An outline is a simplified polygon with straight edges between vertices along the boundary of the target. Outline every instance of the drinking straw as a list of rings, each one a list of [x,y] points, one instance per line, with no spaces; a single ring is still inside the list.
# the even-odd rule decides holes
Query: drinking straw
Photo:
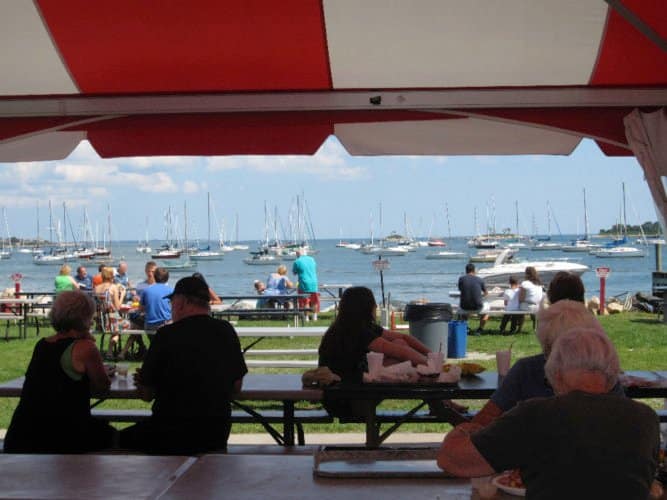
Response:
[[[438,352],[442,353],[442,341],[440,341],[439,346],[439,350]]]

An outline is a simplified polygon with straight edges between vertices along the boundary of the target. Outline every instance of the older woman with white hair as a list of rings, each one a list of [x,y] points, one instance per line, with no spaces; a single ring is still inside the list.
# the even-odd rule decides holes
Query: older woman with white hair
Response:
[[[603,331],[601,326],[596,317],[581,302],[570,300],[561,300],[545,309],[540,309],[537,315],[538,319],[536,334],[542,349],[542,353],[520,359],[512,366],[499,387],[484,406],[473,419],[473,422],[486,425],[502,414],[508,411],[521,401],[536,397],[547,397],[553,395],[553,389],[547,382],[545,375],[544,367],[552,347],[558,336],[573,327],[591,328]],[[619,385],[617,391],[622,394],[622,390]]]
[[[465,477],[483,476],[510,469],[520,469],[528,498],[602,498],[643,499],[648,498],[658,461],[659,439],[659,425],[656,413],[644,404],[608,393],[617,382],[619,371],[618,355],[607,335],[599,328],[575,327],[555,339],[546,367],[546,374],[555,391],[555,397],[534,399],[521,404],[486,427],[473,423],[464,423],[448,433],[438,454],[438,466],[452,474]]]
[[[90,417],[90,395],[102,395],[109,389],[110,381],[99,352],[90,333],[95,306],[91,298],[81,291],[64,291],[56,297],[50,313],[51,323],[56,333],[37,342],[26,373],[21,398],[6,434],[4,448],[5,453],[80,453],[108,448],[112,445],[115,430],[107,424]]]

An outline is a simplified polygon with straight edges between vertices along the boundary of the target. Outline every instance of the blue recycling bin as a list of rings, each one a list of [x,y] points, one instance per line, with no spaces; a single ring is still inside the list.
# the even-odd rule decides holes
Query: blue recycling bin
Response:
[[[448,358],[465,358],[467,345],[467,329],[468,331],[467,321],[463,320],[453,320],[448,322]]]

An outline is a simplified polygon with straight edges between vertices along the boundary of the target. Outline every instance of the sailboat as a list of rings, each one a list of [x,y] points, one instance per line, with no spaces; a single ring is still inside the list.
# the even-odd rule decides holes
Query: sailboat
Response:
[[[56,249],[52,246],[49,252],[35,255],[33,257],[33,263],[37,265],[62,265],[65,261],[65,253],[64,248],[60,249]],[[51,202],[49,200],[49,241],[51,245],[53,244],[53,219]],[[60,229],[58,228],[58,233],[60,233]]]
[[[186,252],[182,252],[179,256],[178,260],[170,260],[161,264],[161,267],[171,270],[187,270],[195,268],[197,265],[197,263],[191,260],[190,255]],[[188,247],[187,214],[187,206],[184,201],[184,236],[183,247],[187,249]],[[183,261],[181,258],[183,255],[186,257]]]
[[[250,252],[251,256],[243,259],[243,263],[250,265],[274,265],[281,262],[281,259],[279,254],[269,252],[270,245],[269,242],[269,218],[267,206],[265,201],[264,208],[265,217],[264,234],[264,243],[260,245],[259,251]]]
[[[190,255],[190,259],[194,261],[200,261],[207,260],[205,261],[222,260],[224,257],[224,253],[220,251],[213,251],[210,246],[211,238],[210,211],[211,207],[210,198],[210,192],[207,195],[207,220],[208,228],[207,243],[206,247],[195,252]]]
[[[589,252],[595,248],[599,248],[600,245],[591,243],[589,239],[589,228],[587,208],[586,197],[586,190],[583,188],[584,217],[584,235],[576,240],[572,241],[570,245],[565,245],[561,247],[561,250],[565,252]]]
[[[645,257],[646,253],[644,249],[625,245],[628,241],[627,236],[626,201],[625,183],[622,183],[622,220],[623,218],[622,229],[623,233],[621,237],[602,248],[589,252],[599,258],[622,258]]]
[[[12,250],[13,250],[11,242],[11,237],[10,237],[8,225],[6,213],[6,208],[2,208],[3,217],[6,233],[6,240],[4,237],[2,240],[2,245],[0,249],[0,259],[10,259],[12,255]]]
[[[547,201],[547,236],[540,238],[536,238],[537,241],[531,248],[532,251],[541,251],[558,250],[563,246],[559,243],[553,242],[551,240],[551,207],[549,201]]]
[[[174,243],[172,234],[173,230],[173,219],[171,211],[171,206],[169,206],[167,211],[165,214],[165,243],[155,252],[151,254],[151,259],[158,259],[162,260],[167,259],[178,259],[181,255],[181,250],[177,248],[176,244]]]
[[[239,217],[237,212],[235,215],[235,241],[233,245],[232,246],[234,250],[248,250],[249,246],[244,244],[240,244],[239,241]]]
[[[149,243],[148,232],[149,220],[146,216],[145,227],[145,237],[143,242],[138,242],[136,249],[137,253],[143,253],[148,254],[152,252],[152,250]]]
[[[448,251],[443,250],[441,251],[433,252],[426,255],[425,258],[429,260],[440,260],[461,259],[466,257],[466,254],[462,252]],[[447,204],[445,204],[445,213],[447,222],[448,232],[448,238],[451,239],[451,227],[449,213]]]

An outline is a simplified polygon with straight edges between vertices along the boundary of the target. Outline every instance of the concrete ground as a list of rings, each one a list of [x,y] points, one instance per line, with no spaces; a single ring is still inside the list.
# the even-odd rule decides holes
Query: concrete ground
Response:
[[[322,445],[347,444],[363,445],[365,442],[365,434],[361,433],[310,433],[306,432],[305,437],[306,444],[311,445]],[[438,445],[443,441],[444,433],[404,433],[396,432],[389,437],[385,442],[387,444],[429,444]],[[251,434],[235,433],[231,433],[228,443],[231,445],[267,445],[275,443],[271,437],[266,433]]]

